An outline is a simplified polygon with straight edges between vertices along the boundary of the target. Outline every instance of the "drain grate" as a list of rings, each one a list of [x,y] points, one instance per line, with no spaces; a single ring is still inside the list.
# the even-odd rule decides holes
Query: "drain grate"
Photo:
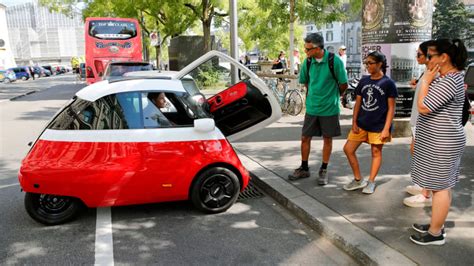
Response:
[[[252,178],[244,191],[240,193],[238,197],[238,201],[250,199],[254,199],[261,198],[265,196],[255,184],[254,183]]]

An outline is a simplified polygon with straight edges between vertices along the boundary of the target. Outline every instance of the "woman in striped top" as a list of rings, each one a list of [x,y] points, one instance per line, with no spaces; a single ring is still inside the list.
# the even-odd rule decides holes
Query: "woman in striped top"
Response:
[[[458,180],[460,162],[466,141],[466,137],[461,122],[461,117],[464,99],[464,84],[462,71],[465,67],[467,56],[467,51],[461,40],[439,39],[429,45],[427,57],[429,61],[428,68],[420,82],[422,82],[419,94],[418,105],[419,116],[416,125],[416,141],[415,141],[411,175],[414,183],[425,189],[432,191],[433,195],[431,220],[430,224],[414,224],[413,229],[422,234],[410,236],[410,239],[418,245],[440,245],[445,244],[444,225],[451,203],[451,194],[450,190]]]

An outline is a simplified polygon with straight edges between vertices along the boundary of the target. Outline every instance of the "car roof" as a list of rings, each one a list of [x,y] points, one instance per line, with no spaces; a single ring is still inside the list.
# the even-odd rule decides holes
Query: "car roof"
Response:
[[[94,101],[108,95],[119,93],[137,91],[148,91],[181,92],[186,92],[180,80],[173,79],[153,78],[128,78],[130,79],[118,80],[110,82],[106,80],[101,81],[88,86],[77,92],[76,96],[82,99],[90,101]]]

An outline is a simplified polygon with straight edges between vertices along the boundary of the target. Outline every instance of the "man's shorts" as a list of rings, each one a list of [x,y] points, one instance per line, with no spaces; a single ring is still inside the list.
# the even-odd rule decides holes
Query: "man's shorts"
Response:
[[[305,113],[305,117],[302,131],[302,135],[309,137],[315,136],[332,137],[341,136],[341,130],[339,120],[339,115],[331,116],[313,116]]]
[[[353,133],[352,130],[350,131],[347,139],[349,140],[356,141],[365,142],[369,144],[383,144],[387,143],[391,141],[391,135],[390,133],[389,137],[382,141],[380,139],[381,132],[369,132],[359,128],[359,133],[357,134]]]

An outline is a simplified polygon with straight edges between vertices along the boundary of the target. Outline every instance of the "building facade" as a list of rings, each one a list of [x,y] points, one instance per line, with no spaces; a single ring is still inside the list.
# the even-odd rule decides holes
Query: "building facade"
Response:
[[[305,25],[305,36],[310,33],[318,33],[322,35],[325,41],[325,47],[329,52],[337,53],[338,48],[343,45],[346,46],[347,62],[348,75],[356,77],[360,74],[361,58],[361,21],[354,21],[350,22],[332,22],[319,27],[311,23]]]
[[[7,69],[12,67],[16,67],[16,64],[14,60],[14,57],[11,50],[10,39],[8,33],[6,21],[6,16],[5,9],[6,11],[6,6],[2,4],[0,4],[0,70]]]
[[[51,13],[47,8],[40,6],[37,0],[32,0],[31,2],[10,6],[6,8],[6,15],[8,31],[13,54],[18,65],[27,65],[49,63],[56,63],[69,64],[72,56],[84,56],[84,24],[80,13],[76,13],[70,18],[62,14],[56,13]]]

